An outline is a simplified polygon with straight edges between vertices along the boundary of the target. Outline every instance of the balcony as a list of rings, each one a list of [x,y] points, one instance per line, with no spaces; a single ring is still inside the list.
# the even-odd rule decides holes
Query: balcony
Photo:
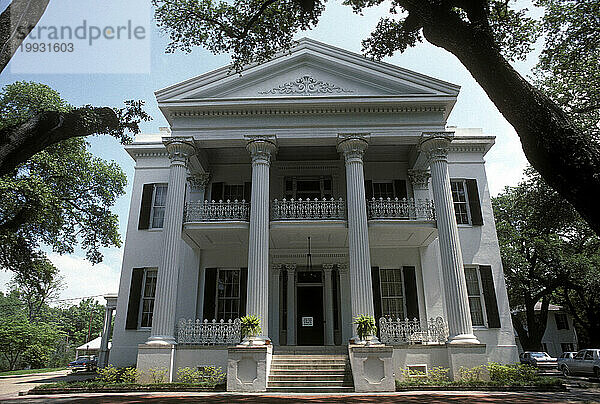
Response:
[[[274,200],[271,205],[271,230],[270,235],[272,248],[306,248],[307,237],[311,237],[313,248],[343,248],[347,246],[346,203],[341,199],[335,199],[306,199]]]
[[[193,202],[186,203],[185,210],[184,222],[202,222],[225,221],[249,221],[250,209],[250,204],[245,202],[244,200],[240,201],[237,200],[233,201],[225,201],[214,202],[216,201]]]
[[[389,198],[385,199],[381,198],[377,199],[374,198],[367,202],[367,214],[369,219],[386,219],[409,220],[435,220],[435,211],[433,201],[428,200],[400,199],[397,198],[393,199]]]
[[[426,200],[379,198],[374,198],[367,202],[367,213],[369,229],[370,244],[375,247],[391,248],[406,247],[417,247],[429,245],[437,236],[437,228],[435,218],[435,209],[432,201]]]
[[[203,249],[220,248],[233,248],[247,245],[248,239],[250,208],[250,204],[244,201],[219,201],[189,202],[185,204],[183,237],[190,246]]]
[[[323,198],[322,200],[316,199],[312,200],[308,199],[304,200],[300,199],[296,200],[293,199],[289,200],[284,199],[280,201],[276,199],[273,202],[271,208],[271,218],[273,221],[284,220],[345,220],[346,212],[345,203],[341,198],[336,201],[333,197],[329,200]]]

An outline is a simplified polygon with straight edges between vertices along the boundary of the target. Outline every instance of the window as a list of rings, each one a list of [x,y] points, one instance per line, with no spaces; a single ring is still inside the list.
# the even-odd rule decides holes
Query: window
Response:
[[[567,316],[565,313],[555,313],[554,318],[555,316],[556,325],[558,330],[568,330],[569,326]]]
[[[587,350],[585,354],[584,360],[592,360],[594,359],[594,355],[592,350]]]
[[[139,327],[151,327],[152,323],[154,304],[156,290],[157,270],[155,269],[146,269],[144,273],[144,278],[141,305],[140,320]]]
[[[572,343],[560,343],[562,352],[570,352],[574,351],[574,344]]]
[[[402,273],[400,269],[379,269],[380,283],[380,287],[382,307],[381,306],[382,314],[385,317],[405,319],[403,284]]]
[[[391,199],[395,198],[394,185],[392,181],[381,182],[373,181],[373,196],[376,200],[381,198],[385,199],[389,198]]]
[[[451,180],[451,188],[456,218],[458,224],[470,224],[470,216],[468,198],[465,182],[464,180]]]
[[[331,177],[325,176],[318,177],[287,177],[285,180],[285,198],[288,199],[320,199],[326,198],[327,199],[331,199],[333,195],[332,190],[332,182]]]
[[[586,351],[582,350],[583,351],[580,351],[575,355],[575,359],[583,359],[584,355],[585,355]]]
[[[154,189],[152,201],[150,228],[163,228],[164,222],[164,217],[166,204],[167,188],[167,184],[155,184]]]
[[[217,286],[217,300],[216,305],[217,309],[216,318],[218,320],[222,319],[226,321],[232,319],[238,318],[240,313],[240,269],[218,269]]]
[[[482,300],[482,290],[480,281],[478,268],[470,267],[472,268],[465,268],[465,276],[470,309],[471,317],[473,326],[485,326]]]
[[[244,184],[224,184],[223,195],[223,201],[242,201],[244,198]]]

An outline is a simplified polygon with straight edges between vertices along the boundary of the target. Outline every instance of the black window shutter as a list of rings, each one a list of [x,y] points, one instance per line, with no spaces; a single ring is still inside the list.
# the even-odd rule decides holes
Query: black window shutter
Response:
[[[205,268],[204,292],[203,319],[210,321],[215,320],[216,310],[216,306],[217,268]]]
[[[380,278],[379,267],[372,267],[371,270],[373,297],[374,314],[375,318],[377,324],[379,324],[379,320],[382,316],[381,292],[380,291]]]
[[[247,292],[248,268],[241,268],[240,271],[240,308],[239,312],[241,317],[246,315]]]
[[[491,268],[491,266],[483,265],[479,267],[481,278],[488,323],[488,328],[501,328],[497,301],[493,279]]]
[[[366,180],[365,183],[365,196],[367,201],[371,200],[373,197],[373,187],[372,180]]]
[[[141,206],[140,210],[138,226],[138,230],[149,229],[150,216],[152,205],[152,201],[154,188],[154,184],[144,184],[143,187]]]
[[[217,202],[223,199],[223,195],[224,183],[222,182],[215,182],[212,184],[211,193],[211,199]]]
[[[394,180],[394,186],[395,194],[394,196],[399,199],[407,198],[407,194],[406,181],[404,180]]]
[[[411,320],[420,318],[419,313],[418,297],[417,290],[416,279],[415,266],[403,266],[404,282],[404,287],[406,299],[407,318]]]
[[[140,305],[142,285],[144,272],[144,268],[133,268],[132,273],[128,305],[125,329],[130,330],[138,328],[138,322]]]
[[[244,185],[244,199],[248,204],[251,200],[251,187],[252,183],[250,182],[245,182]]]
[[[478,190],[477,181],[474,179],[467,179],[466,182],[467,190],[469,201],[469,206],[471,215],[472,225],[483,225],[483,221],[480,200]]]

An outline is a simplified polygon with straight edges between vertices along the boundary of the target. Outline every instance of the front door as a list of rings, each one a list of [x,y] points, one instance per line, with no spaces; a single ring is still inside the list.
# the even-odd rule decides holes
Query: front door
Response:
[[[302,286],[298,285],[297,290],[297,345],[324,345],[324,330],[323,307],[323,289],[322,285],[310,285]]]

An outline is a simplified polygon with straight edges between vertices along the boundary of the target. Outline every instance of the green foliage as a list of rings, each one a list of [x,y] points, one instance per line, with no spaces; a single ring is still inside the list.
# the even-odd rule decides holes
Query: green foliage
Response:
[[[544,8],[543,27],[545,41],[544,48],[535,70],[536,84],[568,113],[570,117],[582,131],[596,137],[600,135],[600,70],[600,0],[535,0],[536,5]]]
[[[108,365],[107,367],[103,368],[97,370],[98,377],[97,378],[100,382],[108,384],[116,384],[119,380],[119,376],[120,370],[112,365]]]
[[[430,368],[426,374],[405,369],[400,369],[401,379],[395,381],[398,389],[416,386],[459,387],[475,387],[498,386],[509,387],[532,386],[558,386],[562,385],[562,381],[557,378],[539,376],[536,368],[526,365],[517,364],[511,365],[505,365],[492,362],[486,364],[471,368],[460,367],[458,380],[451,380],[448,376],[449,368],[437,367]]]
[[[363,341],[366,337],[376,335],[377,331],[377,327],[375,321],[375,320],[372,316],[364,315],[360,315],[356,317],[354,322],[357,326],[357,334]]]
[[[210,366],[206,366],[199,369],[194,369],[187,367],[179,368],[177,372],[177,380],[182,383],[189,384],[198,384],[208,386],[214,386],[224,383],[226,375],[222,372],[220,367]]]
[[[241,332],[243,337],[256,336],[262,332],[260,325],[260,320],[257,316],[251,315],[246,315],[240,319]]]
[[[138,373],[136,368],[134,367],[128,367],[124,369],[123,370],[120,376],[121,378],[121,382],[124,383],[129,384],[133,384],[137,382],[138,378]]]
[[[36,154],[12,173],[0,177],[0,267],[17,272],[29,272],[34,260],[44,258],[39,249],[42,244],[48,245],[57,253],[72,253],[78,244],[91,262],[96,263],[102,260],[101,247],[121,246],[117,216],[110,211],[117,198],[124,193],[126,182],[125,174],[116,163],[105,161],[92,155],[88,150],[88,145],[83,138],[73,138],[53,145]],[[64,112],[71,109],[58,93],[46,86],[36,83],[18,82],[4,87],[0,93],[0,110],[7,113],[0,121],[0,125],[14,125],[18,120],[22,121],[41,111],[52,110]]]
[[[168,369],[163,367],[158,367],[154,368],[150,368],[146,373],[146,374],[149,378],[153,384],[165,383],[166,381],[166,377],[168,373]]]

